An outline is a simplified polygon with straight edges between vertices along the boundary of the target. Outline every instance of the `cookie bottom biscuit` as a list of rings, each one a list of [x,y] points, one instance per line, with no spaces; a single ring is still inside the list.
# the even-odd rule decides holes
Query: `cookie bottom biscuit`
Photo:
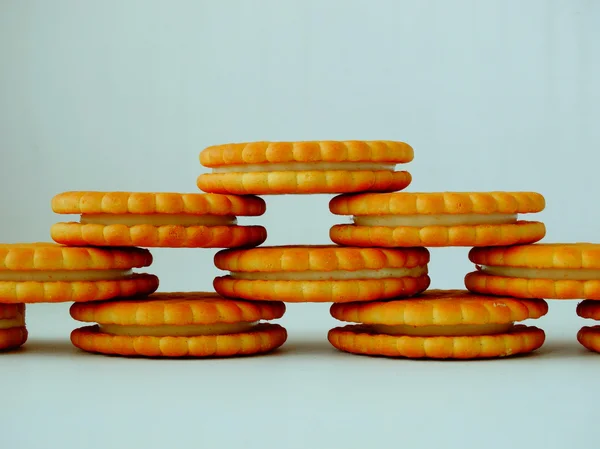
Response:
[[[23,327],[18,327],[6,329],[0,329],[0,351],[15,349],[23,345],[27,340],[28,336],[28,332],[25,326],[21,326]]]
[[[106,225],[71,222],[69,223],[56,223],[51,228],[51,236],[54,241],[62,244],[82,246],[90,245],[94,246],[147,247],[196,248],[230,248],[246,246],[257,246],[263,243],[267,237],[267,230],[261,226],[188,226],[170,225],[156,226],[148,224],[129,226],[118,224]]]
[[[208,173],[200,175],[197,179],[197,187],[205,192],[225,194],[246,195],[293,194],[329,194],[371,191],[378,192],[390,192],[404,189],[411,183],[412,177],[408,171],[381,171],[323,170],[312,170],[309,171],[238,172],[224,173]]]
[[[600,300],[600,280],[579,280],[567,279],[563,280],[553,279],[543,279],[510,277],[489,275],[479,271],[475,271],[467,274],[464,280],[465,285],[468,290],[479,294],[504,295],[520,298],[541,298],[561,300],[582,299]]]
[[[130,336],[108,334],[100,332],[100,327],[96,325],[83,327],[75,330],[71,333],[71,342],[78,348],[88,352],[110,355],[152,357],[225,357],[251,355],[269,352],[283,345],[287,339],[287,330],[280,325],[265,323],[256,326],[253,331],[233,334],[183,337]]]
[[[545,340],[545,334],[543,330],[533,326],[515,325],[510,332],[492,335],[464,336],[437,336],[433,337],[411,336],[397,336],[373,333],[369,328],[363,325],[348,325],[330,330],[328,334],[328,340],[336,348],[342,351],[362,355],[414,358],[445,359],[467,359],[498,358],[531,352],[541,347]]]
[[[442,226],[432,226],[418,227],[402,226],[390,227],[380,226],[334,225],[330,230],[330,238],[335,244],[367,247],[415,247],[482,246],[514,245],[537,242],[545,236],[546,232],[545,225],[540,222],[521,221],[513,224]]]
[[[580,344],[587,349],[594,352],[600,353],[600,325],[593,326],[585,326],[580,329],[577,334],[577,339]]]

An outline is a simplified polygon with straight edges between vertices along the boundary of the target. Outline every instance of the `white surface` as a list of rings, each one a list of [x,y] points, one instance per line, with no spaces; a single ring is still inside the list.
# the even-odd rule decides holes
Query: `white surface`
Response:
[[[3,241],[46,241],[54,217],[48,205],[53,194],[73,189],[196,191],[195,178],[202,171],[196,156],[203,147],[217,143],[262,139],[399,139],[415,147],[412,190],[538,190],[547,197],[547,210],[539,216],[548,224],[547,241],[598,241],[600,210],[597,206],[600,129],[600,3],[591,1],[404,1],[200,2],[116,1],[96,2],[0,1],[0,183],[1,233]],[[67,335],[77,324],[68,317],[68,305],[39,305],[28,307],[29,342],[24,350],[0,356],[3,406],[0,412],[1,448],[163,448],[167,447],[362,448],[391,445],[412,448],[597,447],[596,412],[599,394],[595,388],[600,358],[579,348],[574,336],[584,322],[574,315],[575,302],[551,303],[549,315],[536,323],[548,331],[547,345],[534,356],[497,361],[448,363],[364,358],[334,352],[324,338],[334,324],[326,305],[290,305],[283,321],[291,335],[284,349],[270,356],[230,360],[166,361],[117,359],[83,354],[71,348]],[[328,228],[339,220],[327,212],[328,197],[268,197],[268,214],[254,221],[268,226],[268,244],[328,242]],[[211,250],[155,250],[152,269],[161,279],[161,291],[208,289],[215,274]],[[432,287],[457,288],[471,267],[464,249],[432,249]]]

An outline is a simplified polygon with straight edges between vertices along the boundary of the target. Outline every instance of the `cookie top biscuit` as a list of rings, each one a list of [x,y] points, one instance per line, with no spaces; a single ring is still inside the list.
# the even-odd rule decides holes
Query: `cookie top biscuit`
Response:
[[[545,199],[541,194],[533,192],[441,192],[437,193],[404,192],[400,193],[386,193],[378,194],[368,193],[353,195],[341,195],[333,198],[329,204],[330,211],[334,214],[341,215],[401,215],[476,214],[504,214],[533,213],[542,211],[545,206]]]
[[[265,213],[266,205],[264,199],[254,196],[244,196],[192,193],[124,192],[71,191],[56,195],[52,200],[52,210],[57,214],[168,214],[213,215],[259,216]]]
[[[537,243],[529,245],[475,248],[471,249],[468,256],[470,261],[479,265],[515,267],[522,268],[535,268],[542,269],[546,268],[567,269],[600,269],[600,244],[588,243],[574,243],[570,244],[556,243],[549,244]]]
[[[413,160],[414,154],[412,147],[405,143],[394,141],[309,141],[287,142],[271,142],[263,141],[259,142],[233,143],[211,146],[201,152],[199,158],[202,165],[209,168],[233,165],[300,162],[304,163],[317,162],[373,162],[406,163]]]
[[[282,302],[253,302],[223,298],[218,294],[210,292],[180,292],[166,293],[162,292],[153,294],[147,297],[136,298],[129,300],[74,304],[70,309],[70,313],[73,318],[79,321],[104,324],[154,326],[167,325],[183,325],[252,322],[263,320],[270,320],[280,318],[284,315],[287,306]]]
[[[69,247],[51,243],[30,243],[0,244],[0,271],[11,270],[15,271],[82,270],[125,270],[150,266],[153,260],[151,253],[147,249],[135,248],[118,248],[114,249],[83,247]]]
[[[415,248],[397,249],[344,247],[332,245],[298,245],[296,246],[282,246],[260,247],[249,249],[240,249],[222,250],[215,255],[214,262],[218,269],[239,272],[290,272],[313,271],[338,271],[375,270],[383,268],[411,268],[425,265],[429,262],[430,256],[429,251],[424,248]]]
[[[533,318],[538,318],[546,314],[548,310],[548,304],[542,299],[532,299],[524,300],[507,297],[501,297],[477,295],[464,290],[429,290],[416,297],[382,302],[333,304],[330,310],[331,315],[337,320],[367,324],[404,325],[415,326],[482,324],[501,324]]]

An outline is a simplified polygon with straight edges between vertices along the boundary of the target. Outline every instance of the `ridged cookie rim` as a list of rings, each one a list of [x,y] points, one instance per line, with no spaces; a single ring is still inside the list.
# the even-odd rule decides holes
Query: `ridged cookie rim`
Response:
[[[576,315],[582,318],[586,319],[590,319],[600,321],[600,301],[596,300],[584,300],[577,304],[576,309]]]
[[[331,245],[275,245],[244,249],[228,249],[217,252],[214,257],[214,263],[217,268],[227,271],[243,272],[322,271],[351,271],[367,269],[394,268],[410,268],[427,265],[430,260],[430,252],[425,248],[372,248],[350,247]],[[303,256],[302,261],[297,258]],[[321,262],[316,258],[322,258]]]
[[[220,226],[136,225],[132,226],[120,225],[83,224],[76,222],[60,222],[52,225],[50,231],[51,238],[58,243],[68,245],[112,247],[173,248],[227,248],[250,247],[261,245],[267,238],[267,231],[265,227],[259,225],[231,226]]]
[[[420,246],[431,248],[436,247],[474,247],[498,245],[510,245],[534,243],[543,239],[546,234],[545,224],[537,221],[519,221],[512,224],[478,225],[409,227],[405,226],[388,227],[378,226],[360,226],[351,224],[331,226],[329,233],[330,240],[336,244],[366,247],[397,248]]]
[[[58,214],[120,214],[143,215],[166,214],[207,215],[260,216],[266,212],[266,203],[262,198],[255,196],[247,196],[223,195],[212,193],[141,192],[109,191],[67,191],[55,195],[51,201],[52,211]]]
[[[536,244],[513,246],[505,246],[490,248],[474,248],[469,251],[468,257],[470,261],[478,265],[503,266],[530,268],[551,268],[574,269],[583,268],[600,269],[600,244],[592,243],[534,243]]]
[[[25,304],[21,303],[0,303],[0,320],[5,319],[11,319],[19,317],[24,316],[26,312],[26,308]]]
[[[76,303],[71,306],[69,312],[72,318],[79,321],[103,324],[132,325],[144,326],[210,324],[225,323],[252,322],[263,320],[274,320],[284,316],[287,306],[282,302],[252,302],[222,297],[215,292],[199,292],[156,292],[145,297],[136,297],[126,300],[114,300],[90,303]]]
[[[600,325],[596,325],[592,326],[583,326],[577,333],[577,341],[585,348],[593,352],[600,353]]]
[[[374,194],[368,193],[339,195],[331,199],[329,203],[330,212],[336,215],[351,215],[358,216],[381,215],[432,215],[449,214],[453,215],[474,214],[518,214],[542,212],[545,208],[545,199],[543,195],[537,192],[517,191],[513,192],[503,191],[490,191],[488,192],[401,192]]]
[[[54,243],[39,242],[32,243],[0,244],[0,271],[20,271],[39,270],[44,271],[59,270],[126,270],[151,266],[153,260],[152,254],[146,249],[134,247],[128,248],[110,248],[76,247],[61,245]]]
[[[7,329],[0,329],[0,351],[7,351],[16,349],[22,346],[27,342],[28,336],[28,331],[26,326]]]
[[[359,355],[364,355],[414,359],[496,359],[514,355],[531,353],[543,346],[546,336],[543,330],[534,326],[515,325],[511,332],[496,335],[444,337],[395,336],[365,332],[363,325],[349,325],[331,329],[328,333],[328,340],[332,346],[341,351]],[[447,349],[443,344],[452,344],[452,354],[449,356]],[[459,351],[462,355],[455,354],[457,345],[461,345]],[[503,350],[499,350],[499,346],[493,347],[501,341]],[[486,346],[489,351],[480,351]],[[480,352],[471,350],[479,347]],[[403,348],[398,347],[403,344]]]
[[[199,155],[200,165],[210,168],[233,165],[299,162],[373,162],[408,163],[414,159],[414,150],[409,144],[400,141],[382,140],[309,140],[305,141],[264,141],[229,143],[209,146],[202,150]]]
[[[464,290],[454,289],[450,290],[430,289],[419,295],[404,299],[383,301],[377,301],[366,303],[347,303],[333,304],[329,310],[332,317],[341,321],[359,323],[370,325],[374,324],[422,326],[441,325],[492,324],[500,324],[540,318],[548,313],[548,303],[542,299],[519,299],[511,297],[491,296],[477,294]]]
[[[344,170],[318,170],[316,171],[281,171],[259,172],[205,173],[197,176],[196,185],[201,191],[219,194],[244,195],[320,194],[334,194],[369,191],[374,192],[389,192],[403,190],[412,183],[412,175],[407,171]]]
[[[287,330],[278,324],[267,323],[258,325],[256,329],[251,332],[225,335],[188,337],[156,337],[138,336],[134,337],[122,336],[116,336],[99,332],[98,326],[85,326],[72,330],[70,337],[71,343],[77,348],[90,353],[136,357],[227,357],[262,354],[273,351],[283,345],[287,340]],[[87,340],[92,339],[92,346]],[[131,343],[131,348],[124,347]],[[216,349],[210,352],[211,347]],[[104,348],[99,348],[99,344]]]

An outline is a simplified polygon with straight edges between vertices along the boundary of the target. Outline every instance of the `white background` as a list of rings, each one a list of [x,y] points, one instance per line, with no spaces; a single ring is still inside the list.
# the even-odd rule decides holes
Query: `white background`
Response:
[[[407,141],[415,148],[415,160],[407,167],[415,178],[410,190],[534,190],[545,194],[548,209],[538,216],[548,224],[547,241],[598,241],[600,217],[598,167],[600,160],[600,3],[592,0],[386,1],[36,1],[0,0],[0,177],[1,239],[8,242],[49,240],[49,226],[58,218],[49,210],[52,195],[67,190],[197,191],[198,153],[208,145],[237,141],[319,139],[390,139]],[[325,305],[290,305],[283,321],[291,336],[282,350],[270,356],[227,360],[132,360],[84,354],[72,348],[67,335],[77,324],[68,317],[68,304],[29,306],[30,341],[22,351],[0,355],[3,406],[0,410],[0,448],[303,448],[438,447],[535,448],[596,447],[599,356],[581,350],[574,337],[584,320],[575,317],[574,302],[551,302],[549,315],[536,323],[547,331],[547,344],[535,356],[483,362],[440,362],[376,359],[336,353],[326,341],[326,331],[336,324]],[[269,233],[267,244],[328,243],[328,227],[341,220],[328,213],[328,196],[268,197],[268,213],[257,219],[239,221],[265,224]],[[160,277],[162,290],[209,290],[218,271],[212,265],[213,250],[155,250],[152,271]],[[465,249],[435,249],[430,267],[433,288],[461,288],[464,275],[472,269]]]

